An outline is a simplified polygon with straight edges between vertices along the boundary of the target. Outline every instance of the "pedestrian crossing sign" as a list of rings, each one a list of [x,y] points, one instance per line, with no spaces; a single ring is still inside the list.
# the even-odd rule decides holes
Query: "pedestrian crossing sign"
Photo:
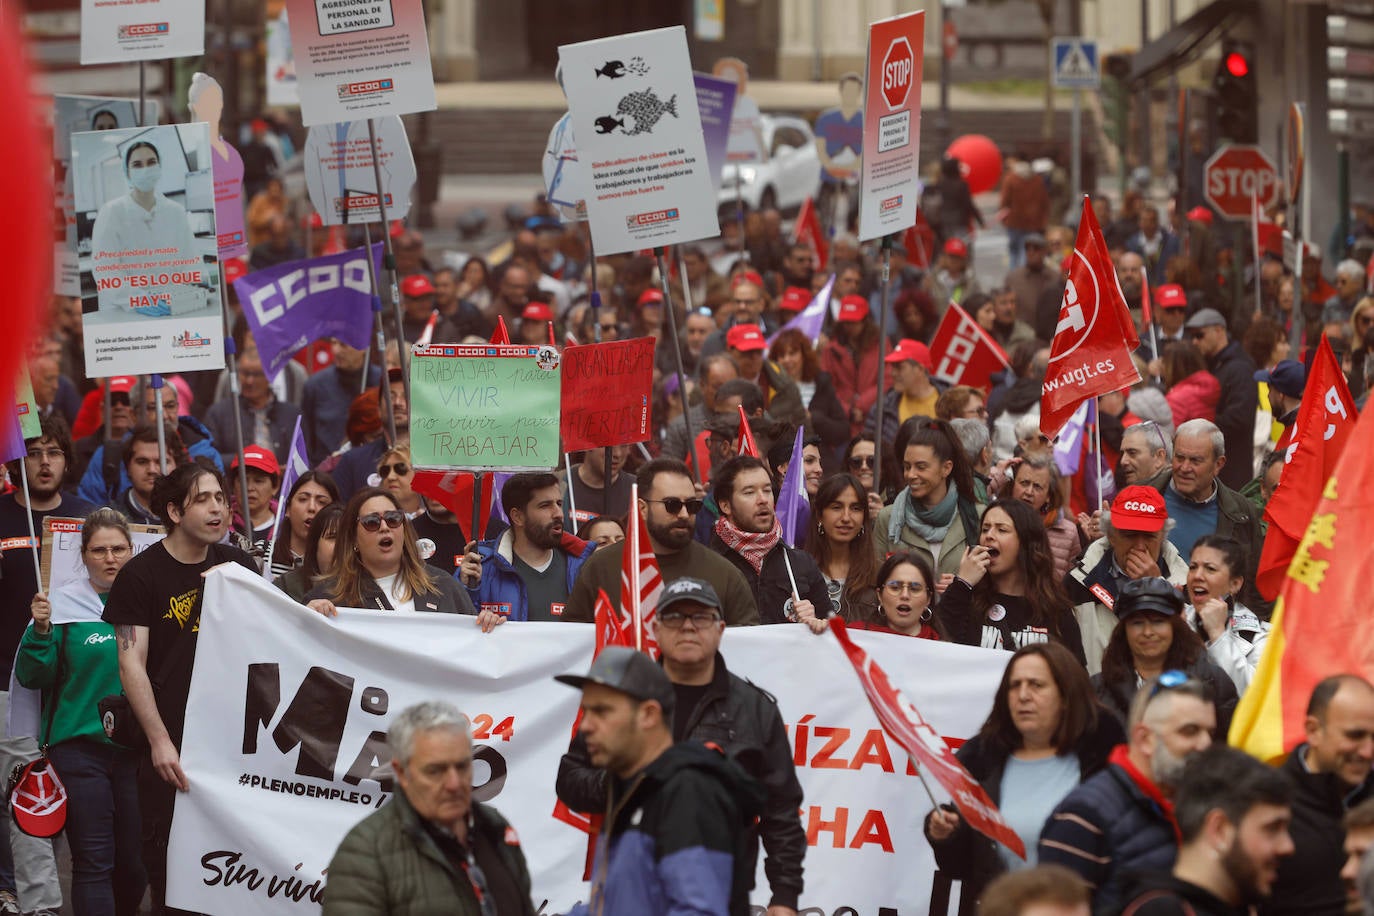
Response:
[[[1095,40],[1078,37],[1054,38],[1052,42],[1052,83],[1055,88],[1097,89],[1100,85],[1100,75],[1098,45]]]

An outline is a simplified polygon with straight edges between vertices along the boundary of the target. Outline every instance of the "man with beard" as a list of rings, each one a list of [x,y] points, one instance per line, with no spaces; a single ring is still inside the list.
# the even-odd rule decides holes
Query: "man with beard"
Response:
[[[1281,774],[1239,750],[1216,746],[1196,756],[1185,769],[1178,786],[1174,810],[1182,841],[1172,873],[1142,878],[1132,903],[1123,912],[1132,916],[1247,916],[1253,905],[1269,899],[1281,859],[1293,854],[1295,844],[1287,831],[1292,817],[1291,790]]]
[[[721,599],[721,609],[726,625],[753,625],[759,623],[759,613],[749,583],[732,564],[693,539],[696,517],[704,505],[685,463],[660,457],[643,465],[638,472],[638,512],[647,530],[649,545],[654,554],[665,586],[687,575],[707,581]],[[598,590],[604,590],[615,610],[620,610],[622,554],[627,540],[597,550],[582,568],[561,620],[577,622],[593,622]]]
[[[561,618],[570,593],[584,562],[595,550],[596,544],[583,541],[564,531],[562,487],[551,472],[517,473],[502,486],[501,499],[510,519],[510,527],[498,538],[478,544],[477,552],[481,557],[481,571],[475,576],[458,573],[479,612],[478,622],[485,632],[508,619],[552,622]]]
[[[712,494],[721,513],[714,526],[709,547],[737,568],[751,586],[762,623],[783,623],[793,620],[828,616],[830,605],[827,584],[811,556],[783,543],[781,525],[776,517],[772,477],[763,461],[744,454],[728,460],[712,473]]]
[[[1293,750],[1280,770],[1294,788],[1292,832],[1298,851],[1281,865],[1271,901],[1261,909],[1262,916],[1287,916],[1294,913],[1336,916],[1346,911],[1346,889],[1340,872],[1347,857],[1343,845],[1347,835],[1341,822],[1347,811],[1374,796],[1374,776],[1370,775],[1374,757],[1374,685],[1356,674],[1337,674],[1318,683],[1310,696],[1304,726],[1306,741]]]
[[[1187,760],[1210,747],[1217,722],[1214,706],[1205,684],[1178,671],[1169,671],[1143,684],[1133,700],[1128,721],[1128,743],[1113,749],[1106,767],[1079,785],[1056,807],[1043,828],[1038,847],[1038,863],[1063,865],[1079,874],[1093,891],[1093,913],[1120,914],[1128,873],[1142,870],[1165,871],[1173,867],[1177,852],[1178,829],[1172,814],[1172,799]],[[1150,584],[1171,589],[1166,581],[1155,579]],[[1160,600],[1148,593],[1135,600]],[[1130,593],[1123,593],[1120,603],[1132,601]]]

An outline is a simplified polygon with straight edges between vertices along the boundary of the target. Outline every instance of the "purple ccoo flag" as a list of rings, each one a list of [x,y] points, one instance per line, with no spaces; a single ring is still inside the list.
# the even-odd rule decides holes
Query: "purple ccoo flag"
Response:
[[[791,456],[788,463],[776,505],[776,515],[780,525],[782,539],[789,547],[800,548],[809,521],[811,509],[806,485],[803,452],[805,429],[798,427]]]

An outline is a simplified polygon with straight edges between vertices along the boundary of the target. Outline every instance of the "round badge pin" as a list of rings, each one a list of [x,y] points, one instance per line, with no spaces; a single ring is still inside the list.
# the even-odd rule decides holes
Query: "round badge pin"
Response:
[[[417,549],[422,559],[427,560],[431,558],[436,552],[437,548],[435,543],[432,539],[426,538],[421,538],[417,540]]]
[[[998,622],[1004,619],[1007,613],[1005,607],[1000,604],[994,604],[987,610],[987,616],[991,621]]]

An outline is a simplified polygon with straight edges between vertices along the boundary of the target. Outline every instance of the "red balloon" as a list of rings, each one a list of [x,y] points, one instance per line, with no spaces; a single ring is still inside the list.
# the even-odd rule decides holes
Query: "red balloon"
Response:
[[[6,263],[5,330],[0,339],[0,404],[13,414],[15,373],[35,334],[51,288],[52,271],[53,207],[51,148],[41,131],[42,119],[27,90],[33,81],[24,44],[17,29],[14,4],[6,4],[0,19],[0,85],[20,87],[7,97],[4,108],[7,137],[0,145],[0,199],[5,201],[6,218],[0,221],[0,247]]]
[[[947,158],[957,159],[961,165],[961,172],[972,193],[977,194],[991,190],[997,186],[1003,170],[1003,160],[997,145],[986,136],[973,134],[962,136],[951,143],[945,154]]]

